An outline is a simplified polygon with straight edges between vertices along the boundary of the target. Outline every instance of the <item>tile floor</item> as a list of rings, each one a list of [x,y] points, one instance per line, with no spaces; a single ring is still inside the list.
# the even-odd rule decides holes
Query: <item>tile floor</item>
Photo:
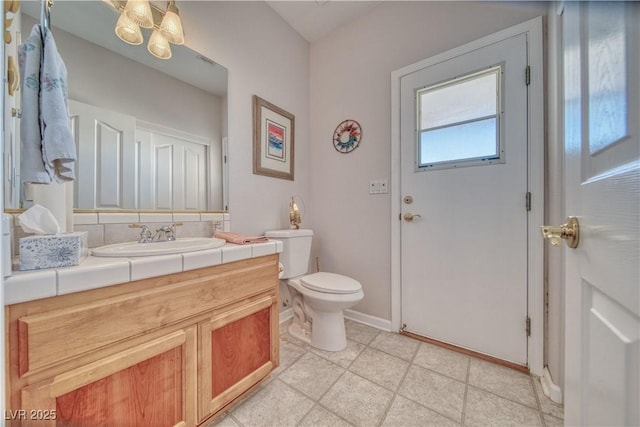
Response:
[[[544,395],[538,378],[396,334],[384,332],[352,321],[346,320],[348,347],[343,351],[334,353],[317,350],[288,335],[285,324],[281,329],[280,366],[269,379],[248,396],[237,403],[206,427],[270,426],[402,426],[563,426],[563,408],[549,400]]]

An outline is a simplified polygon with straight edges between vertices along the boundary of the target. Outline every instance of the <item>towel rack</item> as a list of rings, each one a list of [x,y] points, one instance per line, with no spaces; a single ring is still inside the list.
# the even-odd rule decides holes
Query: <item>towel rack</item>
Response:
[[[40,22],[43,27],[50,30],[50,9],[53,5],[53,0],[41,0],[41,13]]]

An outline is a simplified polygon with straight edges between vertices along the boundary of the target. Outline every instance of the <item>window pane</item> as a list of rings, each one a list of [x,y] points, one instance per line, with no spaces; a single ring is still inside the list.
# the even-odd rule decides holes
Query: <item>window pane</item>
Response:
[[[419,162],[421,167],[437,163],[473,159],[493,159],[498,158],[497,129],[497,119],[493,117],[486,119],[432,130],[428,130],[420,132],[419,153]]]
[[[419,93],[420,103],[420,129],[424,130],[495,115],[498,113],[497,92],[497,81],[500,68],[495,68],[484,74],[457,82],[425,89]]]

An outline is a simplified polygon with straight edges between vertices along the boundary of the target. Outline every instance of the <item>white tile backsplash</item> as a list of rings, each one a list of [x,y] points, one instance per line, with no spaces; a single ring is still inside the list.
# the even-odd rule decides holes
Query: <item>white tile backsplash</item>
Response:
[[[86,231],[88,234],[88,247],[91,248],[102,246],[105,244],[104,233],[104,225],[100,224],[88,225],[84,225],[74,224],[74,231]]]
[[[139,222],[143,224],[151,223],[155,222],[162,223],[166,223],[166,225],[170,225],[174,221],[172,213],[140,213],[139,215],[140,217]]]
[[[173,213],[173,221],[176,222],[192,222],[201,221],[201,218],[199,213]]]
[[[139,223],[139,213],[113,213],[99,212],[98,215],[99,223],[104,224],[108,224]]]
[[[131,224],[104,224],[104,245],[133,241],[137,241],[139,239],[141,230],[140,228],[130,228],[129,225]],[[155,231],[153,228],[151,232]]]
[[[200,216],[201,217],[201,221],[210,221],[214,222],[219,221],[223,221],[224,219],[224,214],[222,213],[201,213]]]
[[[98,214],[96,213],[75,213],[73,216],[74,226],[77,225],[91,225],[98,224]]]

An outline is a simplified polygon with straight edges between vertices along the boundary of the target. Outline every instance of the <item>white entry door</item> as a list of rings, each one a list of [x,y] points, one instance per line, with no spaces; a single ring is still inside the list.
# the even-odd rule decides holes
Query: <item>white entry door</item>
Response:
[[[527,249],[528,215],[526,200],[528,191],[528,138],[526,69],[528,64],[527,34],[518,34],[429,66],[402,77],[400,84],[401,230],[401,311],[404,330],[522,365],[527,365]]]
[[[575,249],[564,248],[565,254],[566,321],[565,330],[565,419],[566,425],[640,425],[640,170],[640,119],[639,100],[640,4],[632,2],[565,2],[563,25],[565,136],[565,210],[567,215],[576,216],[580,224],[579,246]]]

